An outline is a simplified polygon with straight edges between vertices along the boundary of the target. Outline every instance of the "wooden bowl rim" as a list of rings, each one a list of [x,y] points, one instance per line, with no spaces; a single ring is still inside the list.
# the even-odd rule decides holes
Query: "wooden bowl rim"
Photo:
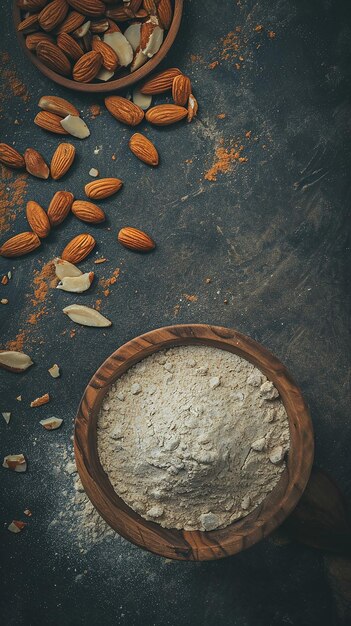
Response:
[[[127,88],[144,79],[152,72],[153,72],[165,57],[174,43],[179,30],[183,11],[184,0],[174,0],[174,9],[172,22],[170,27],[159,51],[139,69],[121,78],[103,83],[80,83],[60,75],[44,65],[25,45],[25,38],[23,34],[17,31],[17,27],[21,19],[21,11],[14,0],[13,9],[13,17],[17,38],[26,55],[37,68],[47,77],[59,85],[79,92],[92,93],[105,93],[113,91],[118,91]]]
[[[312,424],[308,410],[300,390],[283,364],[264,347],[245,335],[227,328],[203,324],[182,324],[159,328],[141,335],[124,344],[109,356],[92,377],[82,397],[75,420],[74,447],[78,471],[86,493],[99,513],[114,530],[133,543],[158,555],[179,560],[208,560],[229,556],[249,547],[269,534],[283,522],[296,505],[306,486],[312,468],[314,447]],[[111,384],[133,365],[158,350],[178,345],[197,345],[209,345],[235,353],[257,366],[277,387],[288,414],[290,433],[290,447],[286,468],[278,484],[260,505],[248,515],[223,529],[207,532],[163,529],[160,525],[145,520],[124,503],[115,492],[99,461],[97,450],[96,421],[103,399]]]

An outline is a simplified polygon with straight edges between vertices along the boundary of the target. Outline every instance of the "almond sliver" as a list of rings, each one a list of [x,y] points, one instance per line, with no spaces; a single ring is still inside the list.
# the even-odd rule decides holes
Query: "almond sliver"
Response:
[[[64,308],[63,311],[73,321],[77,323],[85,326],[100,327],[106,327],[111,326],[112,322],[107,319],[96,310],[86,306],[74,304]]]

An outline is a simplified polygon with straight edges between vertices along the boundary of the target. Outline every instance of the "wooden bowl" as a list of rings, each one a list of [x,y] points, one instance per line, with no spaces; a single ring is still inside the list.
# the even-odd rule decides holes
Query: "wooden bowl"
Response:
[[[18,40],[26,55],[31,61],[44,75],[60,85],[67,88],[82,92],[93,93],[100,93],[121,90],[131,86],[141,80],[146,78],[159,64],[163,60],[173,44],[177,35],[180,26],[183,9],[183,0],[174,0],[174,6],[173,19],[164,41],[159,51],[148,61],[140,68],[134,72],[121,77],[107,82],[91,83],[80,83],[63,76],[53,71],[44,65],[25,45],[25,38],[23,34],[17,31],[17,27],[21,19],[21,12],[17,4],[17,0],[14,0],[13,9],[13,16],[15,28]]]
[[[296,505],[306,486],[312,466],[314,445],[312,424],[307,407],[300,391],[281,362],[258,343],[234,330],[210,325],[191,324],[170,326],[151,331],[128,342],[113,353],[94,374],[85,391],[76,416],[74,442],[76,459],[79,475],[88,496],[100,514],[113,529],[134,544],[164,557],[181,560],[206,560],[222,558],[242,551],[267,536],[284,521]],[[232,352],[254,364],[272,381],[279,391],[288,416],[290,432],[290,447],[287,460],[287,466],[275,488],[256,509],[245,517],[222,529],[207,532],[166,529],[156,523],[145,520],[135,512],[117,495],[101,465],[98,457],[96,424],[102,401],[110,386],[129,368],[139,361],[159,350],[173,346],[188,345],[207,345]]]

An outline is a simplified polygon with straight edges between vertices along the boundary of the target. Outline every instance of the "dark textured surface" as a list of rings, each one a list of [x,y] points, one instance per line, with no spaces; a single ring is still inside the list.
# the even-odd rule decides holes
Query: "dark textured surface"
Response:
[[[30,329],[23,348],[37,364],[22,377],[1,372],[1,409],[14,412],[9,427],[0,422],[0,456],[25,451],[30,461],[26,476],[1,470],[1,521],[0,541],[2,564],[1,614],[3,623],[20,625],[133,624],[237,624],[241,626],[348,624],[346,603],[351,594],[334,574],[347,575],[316,552],[294,544],[279,545],[269,540],[232,559],[206,564],[167,563],[128,544],[95,545],[82,555],[74,539],[80,529],[75,527],[69,541],[58,542],[47,526],[58,513],[61,483],[51,464],[56,444],[69,445],[74,414],[83,389],[98,365],[121,343],[152,328],[175,322],[206,322],[234,327],[261,342],[285,363],[299,383],[310,406],[315,429],[317,464],[334,476],[347,497],[351,497],[350,473],[349,362],[350,355],[347,234],[350,199],[350,77],[351,35],[349,2],[333,0],[269,0],[213,3],[187,0],[182,29],[166,65],[177,65],[190,75],[201,107],[195,124],[165,129],[145,129],[161,151],[161,166],[155,171],[136,161],[126,148],[131,131],[119,125],[106,111],[91,121],[88,106],[97,101],[61,91],[30,67],[14,44],[9,1],[1,20],[1,44],[12,56],[3,73],[1,138],[22,151],[29,145],[40,149],[48,161],[59,139],[32,125],[39,97],[48,93],[66,96],[80,108],[92,131],[89,140],[74,140],[79,155],[72,171],[61,182],[27,180],[26,199],[35,199],[45,206],[55,190],[65,188],[80,196],[90,168],[97,167],[102,175],[116,175],[126,181],[122,193],[103,204],[109,217],[108,227],[87,228],[71,218],[47,240],[40,251],[20,261],[1,261],[1,273],[13,270],[13,279],[0,293],[11,301],[0,309],[2,344],[15,338],[20,329]],[[52,290],[44,303],[48,311],[33,328],[26,323],[31,310],[33,272],[60,252],[71,236],[86,231],[97,233],[99,255],[108,257],[108,263],[96,267],[97,277],[108,276],[119,266],[122,274],[106,299],[97,284],[86,294],[78,297]],[[102,297],[102,310],[114,323],[107,331],[75,327],[75,338],[62,332],[74,326],[61,312],[62,307],[74,301],[90,305]],[[120,248],[115,241],[118,228],[129,224],[151,233],[159,246],[154,253],[142,258]],[[203,176],[213,163],[221,137],[226,149],[237,140],[248,160],[209,183]],[[27,103],[11,94],[7,71],[15,71],[31,92]],[[241,25],[239,53],[244,62],[223,51],[222,38]],[[34,511],[28,528],[19,536],[9,534],[5,526],[14,518],[22,519],[25,506]],[[66,419],[60,432],[46,433],[37,422],[50,414]],[[49,389],[54,399],[49,407],[28,409],[30,400]],[[24,207],[20,204],[5,238],[25,228]],[[51,380],[46,370],[54,361],[61,365],[62,379]],[[185,301],[183,293],[198,295],[197,303]],[[81,267],[90,271],[93,262],[88,259]],[[211,71],[208,66],[217,59],[221,63]],[[276,33],[274,40],[266,36],[269,29]],[[94,146],[103,146],[96,156]],[[22,404],[14,399],[22,393]]]

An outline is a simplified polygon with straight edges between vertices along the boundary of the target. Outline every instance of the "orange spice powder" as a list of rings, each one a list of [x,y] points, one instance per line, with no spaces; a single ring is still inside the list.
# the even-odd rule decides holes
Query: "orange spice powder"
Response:
[[[94,119],[98,116],[99,116],[101,112],[101,108],[99,104],[92,104],[89,108],[90,114],[92,119]]]
[[[248,161],[247,157],[241,156],[245,146],[236,144],[232,147],[225,148],[223,144],[224,142],[222,138],[220,145],[216,148],[215,155],[215,159],[210,169],[204,174],[204,178],[209,181],[216,181],[218,174],[227,173],[232,170],[233,163],[244,163]]]
[[[7,96],[7,92],[11,92],[15,96],[21,98],[24,102],[28,102],[30,96],[27,88],[25,84],[17,77],[16,73],[9,65],[11,61],[10,56],[7,52],[3,52],[0,56],[0,75],[2,80],[3,86],[1,94],[1,99],[4,100]]]
[[[107,297],[110,295],[110,286],[116,283],[118,276],[119,278],[120,272],[120,268],[116,268],[113,272],[111,276],[108,278],[101,278],[99,281],[99,286],[102,287],[104,296]]]
[[[27,185],[27,174],[17,174],[2,166],[0,174],[1,178],[0,183],[0,232],[3,234],[9,230],[11,223],[16,217],[17,211],[23,209],[24,201]]]

